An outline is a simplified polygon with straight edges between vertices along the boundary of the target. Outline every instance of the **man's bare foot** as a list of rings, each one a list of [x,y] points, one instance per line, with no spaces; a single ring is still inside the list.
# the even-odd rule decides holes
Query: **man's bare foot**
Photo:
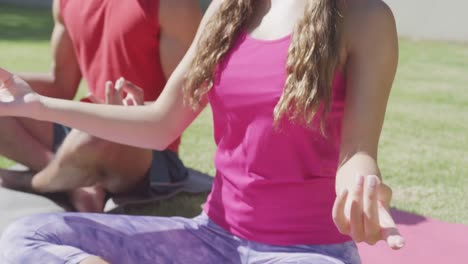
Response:
[[[77,211],[81,212],[96,213],[102,213],[105,205],[105,198],[106,194],[104,189],[99,186],[95,186],[91,187],[86,187],[73,190],[69,192],[70,201]]]
[[[32,185],[32,179],[35,173],[31,171],[16,171],[12,170],[0,169],[0,186],[10,189],[20,191],[33,193],[34,192]]]
[[[98,182],[98,175],[94,169],[90,168],[75,166],[71,164],[67,166],[60,166],[55,160],[50,163],[41,171],[34,175],[31,183],[34,190],[45,193],[54,192],[59,192],[72,190],[86,186],[92,186]]]

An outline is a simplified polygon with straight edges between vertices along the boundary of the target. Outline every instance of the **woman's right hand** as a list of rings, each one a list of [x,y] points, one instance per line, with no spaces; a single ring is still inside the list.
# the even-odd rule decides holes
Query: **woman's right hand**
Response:
[[[0,68],[0,116],[16,116],[33,117],[33,115],[37,113],[38,108],[41,104],[40,100],[41,96],[33,91],[32,89],[24,80],[2,68]]]

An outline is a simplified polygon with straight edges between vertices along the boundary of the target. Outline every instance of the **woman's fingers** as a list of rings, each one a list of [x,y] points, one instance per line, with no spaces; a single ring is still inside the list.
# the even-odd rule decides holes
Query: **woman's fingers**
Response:
[[[405,240],[402,236],[397,228],[395,223],[387,208],[383,204],[379,202],[378,210],[379,212],[380,226],[382,234],[382,239],[386,241],[389,247],[393,249],[399,249],[405,246]]]
[[[365,237],[363,221],[363,212],[362,210],[363,206],[362,202],[364,183],[365,178],[360,174],[357,178],[356,184],[351,194],[351,199],[348,198],[350,205],[350,234],[354,241],[359,242],[364,241]]]
[[[378,191],[378,202],[379,220],[381,231],[382,240],[386,241],[389,246],[393,249],[399,249],[405,246],[405,240],[399,231],[390,213],[390,204],[392,197],[392,191],[390,187],[382,183]]]
[[[10,72],[2,68],[0,68],[0,83],[4,85],[6,89],[7,88],[12,84],[14,75]]]
[[[365,235],[364,239],[366,243],[373,245],[378,242],[381,238],[381,231],[379,223],[378,198],[378,189],[381,183],[379,178],[374,175],[370,175],[366,177],[364,190],[363,201],[364,225]]]
[[[340,194],[335,201],[333,209],[333,219],[338,229],[342,234],[349,235],[357,242],[362,242],[365,238],[363,216],[362,205],[362,201],[364,182],[364,176],[358,176],[356,180],[356,184],[349,194],[347,190]]]
[[[32,91],[31,87],[23,80],[17,76],[2,68],[0,68],[0,101],[2,105],[1,116],[9,115],[30,117],[32,113],[36,113],[37,107],[41,104],[40,100],[40,96]]]
[[[7,82],[12,78],[13,74],[6,70],[0,67],[0,82],[5,83]]]
[[[333,220],[337,228],[341,234],[348,235],[350,231],[349,221],[346,216],[345,213],[345,207],[348,195],[348,190],[344,190],[340,195],[338,195],[335,201],[332,212]]]
[[[378,189],[378,200],[388,211],[390,207],[390,203],[392,199],[392,190],[390,187],[383,183],[381,183]]]
[[[392,191],[387,185],[383,184],[377,176],[373,175],[367,176],[358,176],[356,185],[351,188],[349,194],[347,190],[343,191],[336,199],[333,208],[333,220],[338,229],[342,234],[349,235],[356,242],[365,242],[372,245],[376,243],[380,240],[385,240],[390,247],[394,249],[400,249],[405,245],[405,241],[399,232],[393,219],[389,212],[389,207],[392,195]]]

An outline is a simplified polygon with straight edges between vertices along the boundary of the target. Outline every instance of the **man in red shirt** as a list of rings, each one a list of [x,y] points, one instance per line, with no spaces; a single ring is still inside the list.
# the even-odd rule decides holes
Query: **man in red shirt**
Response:
[[[122,103],[122,99],[107,81],[116,82],[124,77],[115,88],[132,91],[125,102],[154,101],[159,96],[168,78],[188,48],[194,36],[201,17],[199,2],[191,0],[95,0],[91,1],[75,0],[53,0],[53,13],[55,24],[51,40],[53,63],[51,72],[46,74],[30,74],[22,76],[38,93],[48,96],[73,100],[82,78],[87,82],[90,96],[81,100],[92,102]],[[26,173],[3,171],[0,178],[4,186],[24,190],[30,189],[43,193],[67,191],[75,209],[79,211],[98,212],[103,210],[105,193],[127,193],[141,185],[164,185],[185,180],[188,174],[177,154],[180,138],[171,144],[166,151],[160,152],[126,146],[106,141],[59,125],[18,118],[0,118],[0,154],[27,166],[31,170]],[[158,191],[165,191],[163,187],[159,187]]]

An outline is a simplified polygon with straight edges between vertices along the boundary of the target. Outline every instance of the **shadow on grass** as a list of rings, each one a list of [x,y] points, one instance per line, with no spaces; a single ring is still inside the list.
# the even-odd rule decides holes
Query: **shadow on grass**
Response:
[[[53,27],[53,20],[50,8],[40,7],[27,7],[8,4],[0,4],[0,40],[19,41],[38,41],[49,40]]]
[[[416,214],[404,211],[399,210],[395,208],[391,208],[391,214],[397,224],[406,225],[417,225],[421,223],[426,222],[428,219],[426,217]]]
[[[196,194],[182,193],[168,199],[153,202],[149,203],[137,204],[130,206],[125,207],[121,207],[109,213],[113,214],[138,215],[160,216],[167,217],[177,216],[191,218],[196,216],[200,214],[202,210],[202,205],[207,200],[208,192]]]
[[[170,195],[154,193],[147,197],[141,196],[141,194],[137,195],[135,200],[129,199],[124,199],[116,204],[116,207],[108,211],[109,213],[118,214],[141,215],[168,216],[179,216],[191,218],[201,213],[202,204],[205,202],[213,183],[213,177],[205,173],[192,168],[188,168],[189,172],[189,179],[184,183],[184,187],[175,189],[173,190],[177,192]]]

